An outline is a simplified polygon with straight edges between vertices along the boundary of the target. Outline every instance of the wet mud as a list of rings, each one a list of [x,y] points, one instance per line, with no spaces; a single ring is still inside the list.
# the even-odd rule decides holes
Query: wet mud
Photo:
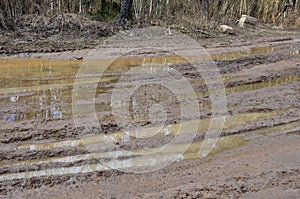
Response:
[[[246,41],[239,43],[215,39],[213,44],[207,45],[208,40],[200,42],[210,54],[194,58],[201,61],[212,60],[220,71],[225,88],[227,105],[227,114],[221,136],[207,157],[201,158],[199,153],[209,126],[212,113],[212,103],[209,91],[203,78],[190,69],[189,63],[165,52],[149,55],[141,53],[134,57],[125,57],[115,61],[100,79],[98,73],[92,73],[87,76],[77,76],[84,60],[71,60],[64,58],[72,56],[72,52],[66,52],[63,57],[55,54],[47,54],[39,60],[34,53],[28,58],[12,57],[0,59],[0,151],[0,195],[4,198],[58,198],[56,194],[63,198],[231,198],[251,198],[261,196],[268,196],[268,192],[276,193],[285,190],[285,195],[296,198],[300,195],[299,189],[300,161],[299,153],[300,107],[300,69],[299,40],[295,32],[291,32],[288,40],[283,38],[283,33],[279,33],[271,41],[267,33],[262,37],[247,35],[255,40],[251,44]],[[132,87],[132,82],[145,81],[141,77],[125,73],[129,69],[147,62],[170,65],[185,76],[194,88],[193,94],[183,88],[176,97],[163,86],[155,85],[151,87],[143,86],[132,96],[127,105],[112,101],[112,94],[116,89],[116,83],[125,75],[119,89],[128,89]],[[80,104],[81,109],[76,111],[76,116],[88,122],[91,115],[95,113],[99,126],[77,127],[74,120],[74,83],[77,79],[78,82],[76,93],[95,96],[94,101],[88,99],[75,102]],[[119,112],[126,108],[131,110],[128,124],[122,127],[117,124],[118,116],[111,114],[113,107]],[[170,71],[149,66],[150,75],[145,78],[151,80],[169,78]],[[169,162],[173,163],[149,173],[131,173],[131,169],[143,171]],[[190,104],[196,100],[201,114],[196,117]],[[157,112],[149,108],[159,104],[163,106],[165,113]],[[151,119],[151,114],[159,118],[166,118],[163,128],[159,124],[159,120]],[[180,106],[191,112],[183,118],[180,117]],[[105,63],[113,60],[111,55],[99,61]],[[117,54],[113,49],[107,49],[107,55]],[[185,138],[193,136],[193,143],[187,143]],[[163,146],[168,146],[167,150],[159,151]],[[190,132],[195,128],[197,132]],[[164,43],[163,36],[160,42]],[[242,43],[247,43],[245,48]],[[193,52],[189,56],[193,58]]]

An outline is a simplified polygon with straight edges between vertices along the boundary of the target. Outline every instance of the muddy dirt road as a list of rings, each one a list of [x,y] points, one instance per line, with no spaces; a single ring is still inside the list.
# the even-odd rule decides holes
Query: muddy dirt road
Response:
[[[200,39],[197,44],[178,33],[166,34],[166,28],[151,27],[140,30],[133,30],[124,32],[110,38],[94,51],[86,50],[72,52],[39,54],[20,54],[1,58],[0,87],[0,151],[0,198],[270,198],[300,198],[300,192],[300,50],[300,36],[297,31],[269,30],[255,30],[253,34],[204,39]],[[217,130],[209,122],[222,116],[224,123],[219,139],[213,136],[206,140],[207,129]],[[218,74],[210,68],[199,73],[193,66],[205,66],[218,68]],[[208,155],[204,155],[202,146],[209,146],[211,142],[212,149]],[[220,75],[222,86],[214,79],[215,75]],[[225,97],[221,99],[223,91],[227,92]],[[221,98],[220,105],[214,102]],[[125,89],[130,95],[122,93]],[[221,110],[227,111],[225,117]],[[164,46],[159,50],[153,48]],[[226,108],[220,106],[225,102]]]

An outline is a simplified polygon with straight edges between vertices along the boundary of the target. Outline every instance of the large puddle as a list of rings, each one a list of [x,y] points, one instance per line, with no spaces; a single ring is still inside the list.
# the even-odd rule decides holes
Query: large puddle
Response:
[[[177,136],[177,135],[190,133],[187,127],[186,131],[182,131],[181,126],[183,125],[189,127],[198,126],[198,133],[203,133],[207,131],[210,123],[210,119],[203,119],[201,120],[195,120],[183,122],[179,124],[169,125],[164,126],[163,128],[159,127],[145,127],[141,129],[137,129],[130,132],[120,132],[108,134],[102,134],[93,136],[89,136],[81,139],[75,140],[70,140],[58,142],[44,143],[40,143],[24,144],[20,145],[15,149],[40,150],[48,150],[53,148],[68,147],[82,147],[97,143],[98,144],[104,144],[108,141],[112,143],[117,143],[126,142],[130,141],[136,137],[151,137],[155,136],[159,137],[168,136]],[[277,112],[261,113],[237,114],[238,115],[227,116],[223,129],[225,130],[230,129],[236,126],[257,121],[261,119],[270,117],[279,114],[279,111],[275,111]],[[152,134],[155,133],[155,135]]]
[[[16,59],[2,59],[0,62],[1,67],[0,78],[0,104],[3,108],[0,112],[0,117],[3,122],[9,122],[41,119],[39,120],[57,119],[72,116],[72,90],[77,73],[82,62],[80,61],[51,61],[30,59],[26,60]],[[128,70],[131,67],[151,62],[159,64],[165,64],[169,65],[181,63],[185,60],[176,57],[168,56],[166,57],[136,58],[123,58],[116,62],[114,66],[109,69],[106,74],[99,79],[99,74],[95,72],[98,69],[91,67],[91,73],[84,77],[76,77],[83,79],[82,84],[78,92],[85,92],[83,93],[93,92],[92,86],[95,82],[99,85],[96,90],[96,96],[104,93],[108,93],[112,91],[113,83],[119,79],[121,73]],[[238,92],[259,89],[297,80],[300,76],[289,76],[291,77],[280,78],[260,83],[251,84],[233,87],[225,89],[227,93]],[[246,51],[212,55],[207,57],[201,57],[196,59],[201,60],[211,59],[218,60],[231,59],[249,55],[273,52],[283,48],[276,48],[262,47],[260,48],[252,48]],[[96,102],[95,107],[98,112],[111,111],[111,103]],[[88,109],[90,105],[88,101],[81,105],[84,113],[89,113]],[[207,93],[196,93],[199,98],[207,96]],[[103,60],[104,65],[110,60]],[[160,74],[163,71],[152,71]],[[210,103],[202,104],[209,107]],[[184,94],[187,98],[189,93]],[[157,99],[162,101],[166,99]]]
[[[2,109],[0,113],[0,119],[6,123],[28,120],[34,120],[61,119],[72,116],[72,90],[77,73],[82,61],[59,61],[3,59],[0,62],[0,105]],[[158,150],[154,148],[137,148],[132,151],[124,151],[118,150],[102,152],[97,152],[81,155],[14,162],[1,162],[0,167],[9,167],[38,165],[42,164],[71,163],[96,159],[101,160],[101,164],[90,164],[79,166],[57,168],[0,175],[0,181],[45,176],[82,173],[136,167],[155,166],[170,161],[175,157],[179,160],[199,158],[199,152],[202,142],[193,142],[184,154],[179,153],[189,145],[185,143],[174,143],[170,150],[150,155],[135,155],[150,150]],[[104,134],[86,137],[81,139],[47,143],[30,143],[17,146],[14,150],[26,150],[33,151],[69,147],[86,147],[93,144],[110,143],[125,143],[134,140],[140,133],[140,129],[136,129],[131,132],[118,132],[104,135]],[[119,60],[100,80],[96,68],[90,67],[90,74],[83,77],[77,77],[82,79],[79,92],[92,92],[95,81],[98,85],[95,96],[109,93],[113,89],[112,84],[118,80],[121,74],[131,67],[137,66],[149,61],[144,58],[128,58]],[[241,114],[228,116],[224,126],[225,130],[279,114],[279,110],[278,112]],[[226,88],[227,93],[240,92],[264,88],[298,80],[300,76],[291,76],[258,83]],[[234,59],[249,55],[275,52],[283,48],[254,48],[241,52],[235,52],[201,57],[196,60],[221,60]],[[248,143],[243,135],[221,137],[210,155],[241,146]],[[162,127],[151,127],[141,129],[145,137],[151,137],[153,132],[159,132],[154,135],[158,137],[172,136],[191,133],[179,130],[181,123]],[[262,130],[255,133],[267,135],[286,133],[299,134],[299,124],[293,124]],[[150,61],[159,64],[164,64],[168,65],[184,63],[181,59],[174,57],[152,57]],[[204,133],[208,129],[209,119],[182,122],[187,126],[194,126],[199,124],[197,133]],[[100,100],[95,103],[96,112],[111,112],[111,104]],[[88,108],[91,102],[87,101],[82,103],[82,114],[90,113]],[[206,97],[208,93],[195,93],[200,98]],[[165,97],[157,97],[157,102],[169,100]],[[103,60],[104,66],[110,60]],[[183,93],[187,98],[191,93]],[[151,71],[158,74],[164,71]],[[207,102],[204,106],[211,106]],[[132,105],[136,104],[133,98]]]
[[[139,168],[143,171],[143,168],[154,167],[167,162],[171,161],[175,158],[177,161],[193,159],[199,159],[199,151],[203,142],[195,142],[190,145],[185,143],[171,145],[170,150],[164,151],[163,153],[136,155],[136,153],[144,153],[146,149],[138,149],[131,151],[124,151],[118,150],[106,152],[63,157],[56,157],[45,159],[23,161],[17,162],[1,163],[0,167],[16,167],[40,165],[42,164],[46,165],[62,163],[72,163],[95,159],[99,159],[99,163],[95,164],[87,164],[80,166],[54,168],[24,172],[6,174],[0,175],[0,181],[29,178],[35,177],[50,176],[70,174],[86,173],[116,169],[125,170],[131,168]],[[212,156],[225,151],[243,146],[250,142],[246,135],[234,135],[230,136],[221,137],[209,155]],[[299,135],[299,122],[293,122],[295,123],[286,124],[264,129],[248,132],[250,133],[259,135],[263,134],[267,136],[271,131],[274,135],[272,136],[284,135],[288,136]],[[182,148],[185,148],[189,146],[185,153],[181,155]],[[150,148],[149,150],[156,150],[156,148]]]
[[[167,150],[161,153],[152,154],[152,153],[147,154],[146,151],[159,151],[159,148],[142,149],[138,149],[131,151],[123,151],[119,150],[107,152],[97,153],[64,157],[57,157],[45,159],[22,161],[18,162],[2,163],[0,167],[14,167],[31,166],[45,164],[45,165],[61,163],[72,163],[94,159],[98,159],[100,163],[96,164],[90,164],[79,166],[55,168],[49,169],[15,173],[0,175],[0,181],[18,179],[47,176],[70,174],[86,173],[116,169],[126,170],[130,168],[147,167],[156,167],[161,164],[165,164],[174,160],[174,157],[178,161],[192,159],[199,159],[199,151],[203,142],[195,142],[191,144],[182,143],[180,144],[174,144]],[[219,138],[218,143],[212,151],[210,155],[216,154],[222,151],[231,149],[245,144],[249,141],[244,140],[244,136],[238,135]],[[184,154],[181,154],[182,149],[186,148],[188,147]],[[137,154],[143,154],[141,155],[135,155]]]

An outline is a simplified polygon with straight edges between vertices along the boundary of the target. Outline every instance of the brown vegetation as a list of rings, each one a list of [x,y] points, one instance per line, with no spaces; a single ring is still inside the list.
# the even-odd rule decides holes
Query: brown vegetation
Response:
[[[109,36],[119,31],[121,27],[116,25],[117,19],[120,12],[122,0],[2,0],[0,3],[0,52],[11,54],[22,52],[44,52],[49,44],[55,45],[51,51],[59,51],[79,49],[93,47],[94,44],[83,46],[82,42],[98,43],[98,38]],[[276,26],[285,27],[299,27],[300,0],[260,0],[256,1],[236,0],[145,0],[132,0],[131,19],[129,25],[139,26],[158,25],[168,26],[179,30],[186,33],[198,31],[205,36],[211,36],[210,32],[216,32],[220,25],[225,24],[234,26],[235,21],[241,17],[241,14],[246,14],[258,18],[259,23],[268,23]],[[76,38],[78,44],[74,45]],[[26,46],[28,43],[27,47],[20,48],[20,46]]]
[[[258,18],[265,23],[272,23],[277,26],[280,23],[291,14],[300,11],[300,0],[260,0],[256,1],[236,0],[187,0],[189,1],[183,0],[133,0],[133,12],[134,19],[139,22],[147,22],[153,19],[158,19],[170,23],[175,19],[190,23],[194,23],[198,21],[202,21],[203,18],[208,18],[214,21],[226,21],[238,18],[242,14],[251,15]],[[63,13],[76,13],[88,16],[92,16],[96,19],[102,20],[109,19],[116,17],[116,10],[120,9],[121,0],[2,0],[0,3],[0,23],[3,29],[5,26],[2,19],[14,18],[30,14],[41,15],[55,15]]]

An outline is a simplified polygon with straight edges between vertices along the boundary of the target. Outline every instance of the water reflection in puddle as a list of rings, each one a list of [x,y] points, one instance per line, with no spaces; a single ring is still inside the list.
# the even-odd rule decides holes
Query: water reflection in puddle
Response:
[[[227,94],[230,93],[242,92],[247,91],[256,90],[268,87],[280,85],[281,84],[295,81],[299,79],[299,76],[287,76],[289,77],[284,77],[278,78],[268,81],[261,82],[250,84],[243,85],[227,88],[226,87],[226,92]]]
[[[300,130],[299,129],[292,132],[287,133],[287,135],[290,135],[288,136],[293,135],[300,135]]]
[[[27,179],[35,177],[52,176],[69,174],[90,173],[90,172],[103,171],[115,169],[120,169],[124,170],[131,168],[145,167],[149,167],[158,166],[159,164],[163,164],[173,160],[174,158],[179,159],[183,156],[180,154],[163,154],[157,155],[157,153],[154,157],[148,156],[150,157],[141,156],[128,159],[118,159],[111,161],[103,161],[102,164],[92,164],[80,166],[69,167],[55,168],[43,170],[24,172],[15,173],[0,175],[0,181],[19,179]]]
[[[295,81],[299,79],[300,77],[298,76],[286,76],[288,77],[284,77],[276,78],[272,80],[260,82],[253,83],[241,85],[238,86],[228,87],[225,88],[226,94],[228,94],[242,92],[261,89],[274,86],[278,86],[278,85]],[[198,97],[208,97],[210,96],[208,92],[206,91],[207,92],[200,93],[196,93]],[[230,77],[224,78],[223,77],[223,81],[227,82],[225,81],[232,79]]]
[[[248,49],[250,50],[234,52],[218,54],[212,54],[211,57],[212,60],[217,61],[223,60],[236,59],[244,57],[250,55],[260,54],[269,53],[285,49],[287,48],[277,47],[256,47],[252,48]]]
[[[292,132],[290,131],[295,131],[300,130],[300,123],[298,120],[297,122],[293,122],[286,124],[284,124],[264,129],[256,130],[255,133],[258,134],[266,136],[270,136],[286,134]]]
[[[54,89],[44,90],[39,92],[29,93],[27,95],[23,95],[11,97],[3,97],[0,99],[0,103],[4,106],[13,106],[8,109],[2,109],[2,112],[0,112],[0,116],[4,122],[20,121],[29,120],[40,119],[44,120],[53,119],[62,119],[67,116],[67,117],[72,115],[72,88],[68,89]],[[99,112],[110,111],[110,106],[103,103],[94,104]],[[89,113],[86,107],[90,106],[89,102],[81,105],[83,110],[81,114]],[[98,89],[97,93],[105,92],[105,89]],[[90,92],[90,91],[83,88],[84,92]]]
[[[186,143],[174,144],[167,150],[163,153],[147,154],[142,154],[148,151],[157,151],[156,148],[144,149],[136,149],[132,151],[118,151],[120,150],[113,151],[80,155],[65,157],[59,157],[37,160],[32,160],[16,162],[1,163],[0,167],[25,166],[33,166],[39,164],[66,163],[74,163],[80,161],[97,159],[102,162],[98,164],[90,164],[81,166],[65,167],[34,171],[15,173],[0,175],[0,181],[18,179],[47,176],[84,173],[117,169],[125,170],[129,168],[146,167],[154,167],[172,160],[177,159],[178,161],[192,159],[199,159],[199,151],[203,142],[195,142],[190,145]],[[230,136],[221,137],[209,155],[210,156],[245,145],[250,141],[246,139],[246,135],[234,135]],[[281,134],[292,135],[299,134],[299,122],[293,122],[295,123],[286,124],[264,129],[251,131],[251,133],[258,134],[271,132],[274,134],[281,132]],[[180,154],[182,148],[186,148],[188,145],[189,147],[184,154]],[[294,129],[298,127],[298,131]],[[136,155],[136,153],[140,154],[144,155]]]
[[[72,92],[71,88],[67,89],[63,88],[52,89],[51,89],[38,92],[30,93],[23,95],[10,95],[6,98],[2,95],[0,98],[0,103],[7,104],[16,104],[15,108],[20,107],[12,113],[12,109],[6,113],[4,112],[0,113],[2,120],[7,122],[18,121],[33,119],[61,119],[65,116],[72,116]],[[275,86],[280,84],[294,81],[300,78],[299,76],[290,76],[288,77],[280,78],[269,81],[252,84],[244,85],[228,88],[225,89],[227,94],[231,93],[248,91],[253,90],[261,89],[266,87]],[[112,105],[102,102],[96,103],[95,106],[98,112],[110,111]],[[91,105],[91,102],[85,102],[81,104],[82,108],[82,114],[86,114],[89,113],[88,109]],[[98,88],[96,94],[97,95],[107,92],[111,88]],[[200,98],[210,96],[206,91],[202,93],[195,93]],[[138,106],[141,104],[137,103],[137,98],[132,98],[132,105]],[[210,108],[210,101],[205,101],[201,106]],[[186,94],[182,94],[182,98],[189,99],[189,93],[184,93]],[[89,90],[82,88],[82,92],[89,92]],[[158,100],[163,101],[167,99],[162,98]],[[22,103],[26,103],[26,105],[22,105]],[[21,105],[17,104],[21,102]]]
[[[300,50],[296,50],[289,52],[289,56],[292,56],[300,54]]]
[[[101,164],[84,165],[82,166],[56,168],[43,170],[16,173],[0,175],[0,181],[18,179],[46,176],[85,173],[115,169],[124,169],[140,167],[156,167],[161,164],[167,163],[174,160],[174,159],[178,161],[190,159],[195,159],[199,158],[199,151],[203,142],[195,142],[190,145],[185,143],[172,145],[169,149],[163,153],[150,154],[135,156],[136,153],[142,154],[146,149],[141,149],[133,150],[133,152],[121,151],[115,151],[99,153],[95,153],[66,157],[52,158],[41,160],[32,160],[5,164],[4,162],[0,165],[1,167],[8,166],[30,166],[38,164],[65,163],[69,163],[86,160],[106,158],[108,159],[101,160]],[[217,146],[214,148],[211,154],[216,154],[222,151],[231,149],[245,144],[249,141],[243,140],[244,136],[236,135],[221,138],[218,142]],[[183,149],[187,148],[188,145],[189,147],[184,154],[179,154]],[[156,150],[158,149],[152,148],[151,150]]]
[[[22,120],[39,119],[45,120],[52,119],[61,119],[72,115],[71,105],[72,101],[72,88],[79,68],[82,61],[50,61],[39,59],[0,59],[1,72],[0,75],[0,104],[3,104],[2,107],[10,107],[6,110],[4,109],[0,112],[0,116],[3,122],[24,121]],[[107,87],[106,83],[112,83],[118,80],[120,73],[126,71],[132,67],[147,63],[153,63],[169,65],[184,63],[186,60],[172,56],[163,56],[159,57],[122,58],[115,62],[113,67],[111,67],[106,71],[106,75],[102,77],[99,83],[99,74],[95,72],[99,66],[95,66],[91,65],[90,69],[90,74],[84,77],[76,77],[82,79],[82,88],[83,92],[89,92],[89,86],[96,82],[101,86],[97,90],[98,94],[107,92],[111,88]],[[285,49],[281,47],[261,47],[253,48],[240,52],[234,52],[222,54],[213,54],[209,56],[196,57],[195,60],[219,60],[232,59],[253,54],[259,54],[272,52]],[[278,84],[285,81],[284,79],[279,79],[273,81],[244,86],[240,86],[226,89],[229,92],[236,92],[257,89]],[[98,111],[110,111],[110,105],[101,103],[95,105]],[[87,102],[83,107],[83,113],[89,113],[87,109],[89,106]],[[98,63],[105,65],[112,60],[99,60]],[[291,77],[287,81],[293,81],[299,77]],[[198,97],[205,97],[204,93],[197,93]],[[165,72],[158,70],[152,72],[153,74]],[[209,107],[209,103],[202,104]],[[188,92],[185,96],[188,97]],[[297,53],[293,51],[292,54]],[[134,98],[132,102],[134,105]]]
[[[37,60],[29,59],[25,60],[15,59],[5,59],[0,60],[1,68],[0,76],[2,81],[0,83],[0,102],[3,107],[8,107],[7,109],[3,108],[0,114],[3,121],[18,121],[41,118],[46,119],[61,119],[68,110],[63,108],[68,102],[66,97],[68,93],[63,88],[71,89],[80,62],[74,61],[62,61],[52,62],[44,60]]]
[[[189,131],[185,132],[179,130],[181,125],[183,124],[187,126],[194,126],[199,124],[198,128],[198,132],[206,132],[209,126],[210,119],[204,119],[202,120],[195,120],[184,122],[181,124],[167,125],[162,128],[160,127],[145,127],[141,129],[132,130],[131,132],[123,132],[108,134],[102,134],[94,136],[90,136],[79,140],[70,140],[58,142],[48,143],[23,144],[15,149],[44,150],[48,150],[52,148],[65,147],[81,147],[96,143],[104,143],[108,141],[111,143],[117,143],[123,142],[130,141],[130,137],[151,137],[154,131],[156,135],[161,137],[166,136],[177,136],[175,135],[190,133]],[[232,128],[232,127],[241,125],[245,123],[250,123],[258,120],[263,118],[267,118],[276,115],[280,112],[270,112],[268,113],[258,113],[240,114],[229,116],[228,115],[224,125],[224,130]],[[140,135],[142,132],[143,136]]]

